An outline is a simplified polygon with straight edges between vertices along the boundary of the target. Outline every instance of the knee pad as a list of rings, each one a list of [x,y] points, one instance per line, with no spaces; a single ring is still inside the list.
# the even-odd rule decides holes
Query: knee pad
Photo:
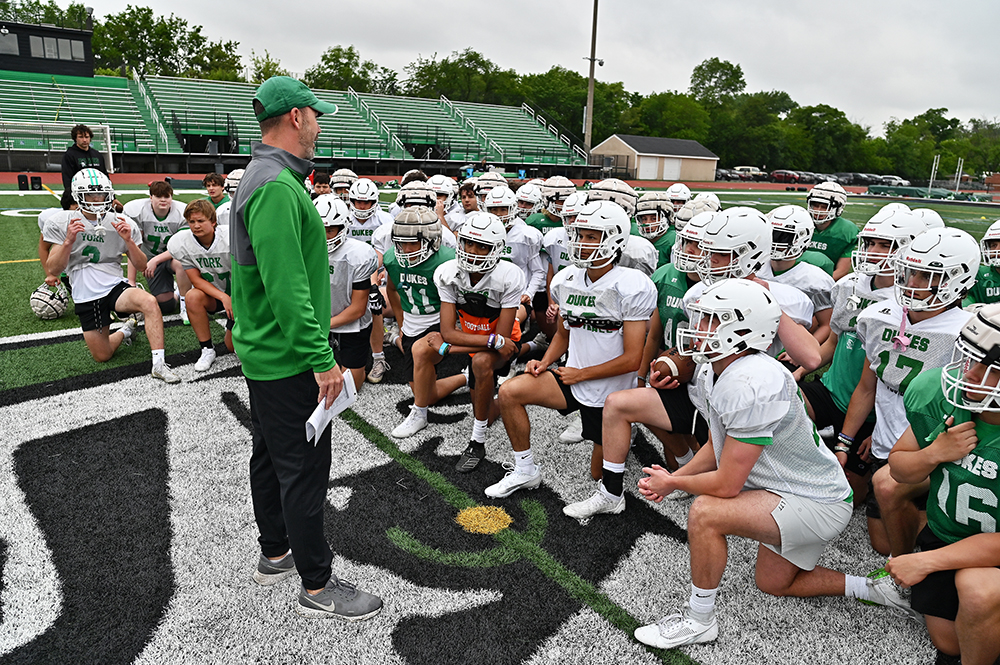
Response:
[[[168,301],[157,301],[161,314],[166,315],[173,314],[176,310],[178,301],[176,299],[172,299]]]

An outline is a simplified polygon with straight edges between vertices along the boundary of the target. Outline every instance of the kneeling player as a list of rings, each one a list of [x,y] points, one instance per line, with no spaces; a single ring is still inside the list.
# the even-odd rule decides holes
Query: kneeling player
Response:
[[[985,306],[963,327],[956,341],[951,364],[919,375],[911,382],[904,399],[909,426],[889,454],[889,468],[899,483],[916,484],[930,479],[930,499],[927,505],[927,523],[917,539],[921,552],[893,557],[885,567],[895,581],[912,589],[912,609],[925,614],[927,630],[935,646],[947,655],[960,655],[962,664],[991,665],[1000,655],[1000,536],[997,532],[998,500],[997,472],[1000,462],[1000,305]]]
[[[487,212],[470,213],[459,231],[456,259],[445,262],[433,274],[441,301],[440,332],[432,332],[425,337],[427,346],[442,356],[452,353],[466,353],[470,355],[469,387],[472,397],[474,423],[470,443],[456,464],[456,470],[464,473],[474,471],[485,456],[486,427],[500,414],[494,399],[497,374],[506,375],[520,348],[520,330],[516,315],[525,286],[524,276],[519,268],[509,262],[500,260],[505,246],[505,228],[499,218]]]
[[[231,333],[234,323],[230,291],[231,259],[229,249],[229,236],[227,227],[218,228],[215,208],[208,199],[199,199],[188,204],[183,213],[189,228],[178,231],[168,242],[168,254],[181,264],[192,284],[186,298],[189,320],[201,347],[201,355],[195,366],[195,371],[204,372],[210,368],[216,357],[210,329],[209,315],[224,312],[227,318],[225,344],[230,353],[234,350]]]
[[[85,343],[96,362],[107,362],[122,343],[129,344],[138,322],[133,316],[116,332],[110,333],[111,312],[123,315],[142,313],[153,359],[152,376],[168,383],[179,383],[180,379],[165,362],[163,322],[156,299],[145,291],[132,287],[122,278],[121,254],[127,254],[129,261],[139,269],[145,269],[146,258],[139,246],[140,228],[128,217],[111,212],[114,200],[113,185],[106,175],[95,169],[83,169],[72,178],[71,189],[80,209],[55,215],[46,222],[43,239],[51,245],[46,271],[54,276],[66,271],[71,284],[76,312],[80,319]]]
[[[618,266],[629,232],[629,218],[620,206],[610,201],[600,201],[585,205],[569,229],[569,250],[574,265],[559,272],[551,281],[551,296],[560,313],[555,336],[542,359],[529,361],[525,372],[505,383],[499,391],[501,413],[514,453],[514,469],[498,482],[484,490],[488,497],[503,498],[522,488],[536,488],[541,482],[540,468],[535,464],[530,444],[530,425],[525,405],[537,405],[557,409],[564,415],[577,410],[581,412],[583,437],[594,442],[591,460],[591,474],[596,480],[601,477],[603,460],[601,423],[604,400],[613,392],[634,387],[644,345],[646,324],[656,306],[656,291],[650,279],[637,270]],[[548,370],[567,350],[569,358],[565,367]],[[624,500],[620,498],[619,511],[624,508]]]
[[[436,367],[444,357],[425,341],[428,334],[440,332],[441,300],[433,276],[438,267],[455,257],[455,250],[442,245],[444,227],[435,211],[427,207],[418,206],[402,209],[392,224],[392,245],[383,256],[387,277],[387,298],[398,320],[403,354],[403,373],[414,395],[414,403],[407,418],[391,432],[392,437],[403,438],[415,435],[428,425],[428,407],[467,383],[464,373],[437,380]]]
[[[700,449],[692,461],[673,474],[657,465],[643,470],[649,476],[639,481],[639,491],[655,503],[678,488],[697,496],[688,515],[691,580],[691,599],[680,611],[634,631],[638,641],[663,649],[714,640],[718,633],[714,602],[727,562],[727,535],[741,536],[759,542],[755,574],[756,586],[771,595],[805,597],[847,595],[903,609],[908,605],[890,582],[853,577],[816,565],[825,547],[845,529],[852,515],[851,490],[833,453],[824,446],[806,413],[793,375],[766,352],[777,332],[782,312],[776,300],[763,286],[747,280],[731,279],[712,285],[688,308],[691,323],[678,331],[680,351],[700,365],[691,388],[693,401],[709,423],[712,440]]]

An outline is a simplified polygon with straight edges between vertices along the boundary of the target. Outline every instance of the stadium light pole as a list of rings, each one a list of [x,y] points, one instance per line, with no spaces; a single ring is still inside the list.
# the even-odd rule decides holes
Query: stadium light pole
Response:
[[[595,63],[597,63],[596,52],[597,25],[598,13],[598,0],[594,0],[593,22],[591,48],[589,60],[589,73],[585,125],[584,146],[589,155],[591,148],[593,118],[594,95],[595,81]],[[599,63],[603,66],[603,60]]]

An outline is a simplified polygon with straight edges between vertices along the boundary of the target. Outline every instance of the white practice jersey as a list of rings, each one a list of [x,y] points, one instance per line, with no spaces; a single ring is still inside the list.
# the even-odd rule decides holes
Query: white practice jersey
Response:
[[[434,274],[440,301],[455,304],[462,329],[466,333],[486,335],[494,332],[502,309],[519,307],[521,296],[526,292],[523,272],[511,262],[499,261],[493,270],[482,276],[476,284],[472,286],[469,274],[458,267],[456,259],[451,259],[437,268]],[[520,340],[520,329],[515,321],[512,337],[515,341]]]
[[[619,266],[633,268],[638,270],[648,277],[656,270],[659,257],[658,251],[650,241],[642,237],[629,235],[620,260]]]
[[[467,215],[460,203],[457,207],[453,207],[445,216],[445,221],[453,233],[457,233],[460,228],[465,222]]]
[[[568,235],[566,229],[560,226],[549,229],[543,237],[542,250],[548,263],[553,267],[553,272],[557,273],[564,268],[570,266],[574,265],[570,257],[568,243]]]
[[[813,306],[811,300],[797,288],[767,280],[768,284],[769,291],[774,297],[783,312],[793,320],[808,329],[812,327],[813,313]],[[702,295],[707,286],[704,282],[698,282],[685,293],[682,303],[685,313],[690,314],[687,307]],[[784,347],[776,336],[774,341],[766,352],[775,358]]]
[[[618,357],[624,352],[624,322],[629,321],[648,321],[656,307],[657,293],[652,281],[640,271],[617,265],[595,282],[590,282],[585,269],[571,265],[553,277],[550,286],[552,300],[558,304],[564,325],[569,332],[569,342],[567,366],[577,368],[596,366]],[[636,387],[636,372],[628,372],[621,375],[577,383],[570,386],[573,396],[582,404],[594,407],[603,407],[605,399],[613,392]]]
[[[709,424],[716,463],[720,463],[727,436],[743,442],[762,446],[762,451],[743,486],[744,490],[766,490],[791,494],[827,504],[845,500],[851,495],[851,489],[836,457],[823,443],[807,414],[798,386],[791,374],[776,360],[763,354],[752,354],[735,360],[715,379],[711,364],[701,364],[687,390],[692,402]]]
[[[182,228],[186,227],[187,223],[183,215],[186,205],[176,200],[172,201],[171,209],[163,220],[158,219],[154,213],[151,204],[151,199],[147,198],[130,201],[124,205],[124,214],[135,221],[141,230],[142,240],[139,246],[149,259],[167,250],[167,245],[170,237]]]
[[[526,286],[525,293],[531,295],[544,288],[546,277],[546,267],[541,256],[542,238],[542,233],[533,227],[526,225],[521,219],[516,219],[506,233],[506,240],[501,259],[509,261],[520,268],[524,274]]]
[[[125,220],[130,224],[132,241],[138,245],[141,241],[140,230],[136,223],[124,215],[108,212],[99,222],[105,228],[103,234],[95,228],[99,221],[88,221],[80,211],[62,211],[48,218],[42,236],[45,241],[57,245],[65,241],[70,220],[82,220],[85,229],[77,235],[72,247],[65,271],[70,281],[74,302],[79,303],[90,302],[106,295],[119,283],[123,281],[122,256],[126,251],[126,244],[112,226],[116,218]]]
[[[838,336],[849,333],[855,337],[857,318],[865,308],[873,303],[894,299],[894,290],[892,286],[879,289],[874,288],[874,277],[851,272],[836,282],[831,292],[831,299],[833,303],[833,311],[830,324],[832,332]]]
[[[61,208],[49,208],[41,211],[37,219],[40,232],[44,232],[45,222],[56,214],[64,212]]]
[[[774,275],[770,262],[766,263],[759,272],[759,277],[770,282],[776,282],[794,287],[803,292],[813,302],[814,312],[818,312],[832,308],[832,292],[835,282],[831,276],[822,269],[814,265],[800,261],[790,269],[778,275]]]
[[[950,309],[918,323],[907,322],[905,333],[910,342],[904,351],[896,351],[892,340],[899,334],[903,313],[902,307],[892,298],[869,306],[857,318],[856,333],[864,348],[869,365],[878,377],[875,399],[876,423],[872,438],[872,454],[879,459],[887,459],[889,452],[908,426],[903,399],[907,386],[919,374],[928,370],[942,367],[950,361],[956,338],[964,325],[974,315],[959,308]]]
[[[348,238],[335,250],[329,254],[330,286],[331,290],[331,315],[335,316],[348,308],[351,303],[355,284],[360,283],[370,284],[372,275],[378,267],[378,258],[374,249],[362,241]],[[330,330],[334,333],[346,333],[357,332],[372,324],[372,315],[366,304],[361,318]]]
[[[368,219],[362,221],[355,218],[352,213],[350,217],[349,229],[350,237],[354,239],[365,243],[371,245],[374,233],[380,226],[387,225],[391,228],[394,217],[378,208]]]
[[[230,200],[222,204],[216,209],[217,223],[218,226],[228,226],[232,201]]]
[[[168,242],[167,248],[173,258],[181,263],[184,270],[197,269],[203,279],[228,295],[231,295],[230,287],[231,279],[231,257],[229,249],[229,228],[224,226],[216,226],[215,236],[211,245],[205,248],[189,229],[180,229]]]

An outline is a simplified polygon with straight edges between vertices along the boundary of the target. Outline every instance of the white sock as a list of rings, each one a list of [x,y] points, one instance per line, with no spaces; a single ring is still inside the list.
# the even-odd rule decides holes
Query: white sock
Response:
[[[152,361],[154,366],[165,363],[165,349],[153,349],[152,352]]]
[[[377,353],[373,353],[372,356],[374,361],[380,360],[384,359],[384,352],[379,352]]]
[[[845,597],[850,598],[855,598],[861,600],[869,600],[867,581],[865,577],[845,575]]]
[[[607,460],[603,460],[602,464],[602,468],[612,472],[619,473],[624,473],[626,465],[625,463],[614,463]]]
[[[475,419],[471,439],[476,442],[485,443],[486,433],[488,425],[488,421]]]
[[[696,587],[692,582],[691,589],[692,589],[689,601],[689,605],[693,613],[701,616],[710,615],[714,612],[715,603],[718,587],[711,589],[703,589]]]
[[[123,340],[127,340],[130,339],[132,332],[132,328],[127,325],[123,325],[119,330],[123,335]]]
[[[533,454],[530,447],[524,451],[514,451],[515,468],[526,472],[530,472],[534,470]]]
[[[412,408],[412,412],[426,420],[428,415],[428,407],[419,407],[415,405]]]
[[[676,456],[675,458],[679,466],[683,466],[687,463],[692,460],[695,452],[688,450],[684,455],[680,456]]]

